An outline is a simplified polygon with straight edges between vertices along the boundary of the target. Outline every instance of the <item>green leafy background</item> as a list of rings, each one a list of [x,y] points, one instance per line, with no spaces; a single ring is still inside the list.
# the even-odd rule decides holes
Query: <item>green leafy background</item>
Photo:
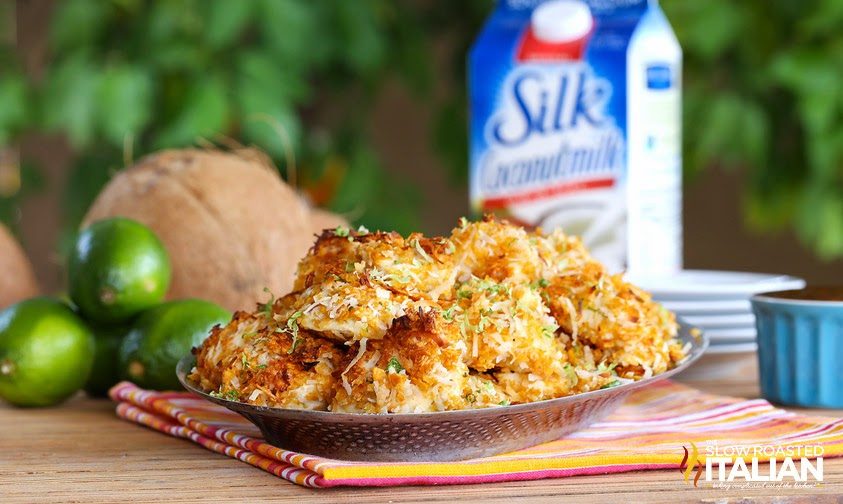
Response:
[[[493,4],[492,0],[406,2],[390,0],[67,0],[58,2],[50,20],[48,65],[37,80],[23,72],[13,43],[0,48],[0,145],[11,145],[25,132],[56,132],[65,135],[74,151],[74,164],[64,192],[65,225],[72,230],[110,174],[123,167],[127,151],[135,158],[157,149],[193,145],[202,140],[258,146],[268,152],[285,176],[289,148],[295,153],[298,186],[318,204],[348,214],[367,226],[405,231],[418,227],[421,198],[416,189],[386,169],[372,145],[366,123],[373,103],[388,79],[399,78],[414,98],[435,111],[430,138],[453,185],[464,185],[467,166],[464,60],[467,49]],[[836,0],[662,0],[685,52],[685,168],[688,182],[709,167],[744,171],[748,181],[743,209],[746,224],[763,233],[792,228],[803,243],[825,259],[843,257],[843,65],[843,2]],[[20,191],[0,196],[0,219],[12,222],[20,200],[40,187],[38,167],[23,163]],[[447,62],[433,49],[434,41],[448,39]],[[439,83],[447,93],[433,92]]]
[[[665,0],[663,6],[685,51],[684,148],[686,174],[691,182],[700,171],[714,166],[746,172],[747,190],[744,200],[744,217],[749,226],[764,233],[792,227],[801,241],[823,259],[843,257],[843,82],[843,4],[840,0],[707,0],[703,1]]]

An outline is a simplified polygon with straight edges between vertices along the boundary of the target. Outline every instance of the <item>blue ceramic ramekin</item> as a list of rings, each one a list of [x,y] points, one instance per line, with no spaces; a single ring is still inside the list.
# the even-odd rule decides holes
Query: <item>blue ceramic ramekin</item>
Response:
[[[815,287],[797,290],[762,293],[752,297],[751,302],[756,319],[760,381],[762,395],[768,400],[782,404],[809,407],[843,408],[843,289]]]

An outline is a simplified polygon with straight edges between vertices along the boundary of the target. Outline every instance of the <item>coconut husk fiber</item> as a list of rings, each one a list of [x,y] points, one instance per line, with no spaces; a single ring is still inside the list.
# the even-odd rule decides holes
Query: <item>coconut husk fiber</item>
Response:
[[[266,299],[265,287],[277,294],[287,293],[291,288],[297,263],[313,243],[313,228],[308,207],[292,188],[285,184],[273,167],[260,161],[260,156],[248,156],[213,150],[186,149],[163,151],[146,157],[116,175],[107,185],[92,205],[83,221],[83,227],[97,220],[118,216],[134,219],[150,227],[160,237],[171,257],[173,276],[168,299],[196,297],[213,301],[231,310],[252,309],[255,303]]]
[[[0,224],[0,310],[15,303],[39,294],[39,288],[31,264],[20,245],[6,228]]]

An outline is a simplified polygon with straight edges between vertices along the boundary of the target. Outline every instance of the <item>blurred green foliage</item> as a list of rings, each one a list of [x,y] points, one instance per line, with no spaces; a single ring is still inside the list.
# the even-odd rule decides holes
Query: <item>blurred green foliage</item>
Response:
[[[662,0],[662,5],[674,27],[685,54],[684,111],[684,159],[689,177],[712,165],[748,172],[744,214],[749,225],[764,232],[792,227],[801,241],[823,258],[843,257],[843,74],[843,0]]]
[[[127,152],[135,159],[157,149],[194,145],[202,140],[227,144],[229,139],[266,150],[286,176],[289,150],[294,150],[300,188],[312,195],[315,203],[349,215],[368,226],[406,231],[417,228],[420,197],[413,186],[389,174],[371,147],[367,122],[375,96],[391,77],[400,78],[419,99],[432,100],[433,58],[427,37],[431,31],[459,27],[463,20],[441,15],[439,6],[380,0],[211,0],[67,0],[56,3],[50,22],[48,60],[43,79],[31,83],[17,65],[11,46],[3,47],[3,72],[0,84],[0,145],[9,143],[25,130],[64,133],[77,156],[65,193],[66,219],[71,230],[113,172],[122,168]],[[487,0],[475,16],[478,25],[491,2]],[[473,29],[455,30],[467,38]]]
[[[54,131],[66,134],[78,156],[66,190],[66,218],[72,227],[113,171],[121,169],[129,145],[134,158],[160,148],[193,145],[200,138],[218,142],[222,136],[265,149],[285,174],[288,136],[296,155],[299,184],[317,203],[348,214],[367,226],[405,231],[418,227],[420,196],[412,186],[388,174],[371,145],[366,123],[375,97],[384,84],[395,76],[435,110],[431,137],[455,184],[464,184],[467,168],[467,110],[464,79],[465,54],[494,0],[436,1],[346,0],[66,0],[58,3],[51,20],[49,60],[44,78],[34,84],[21,72],[11,47],[0,47],[0,146],[12,141],[25,131]],[[685,163],[688,179],[710,166],[747,171],[745,217],[750,226],[763,231],[794,228],[801,241],[825,258],[843,257],[843,85],[843,0],[661,0],[685,52]],[[0,200],[0,219],[7,219],[17,201]]]

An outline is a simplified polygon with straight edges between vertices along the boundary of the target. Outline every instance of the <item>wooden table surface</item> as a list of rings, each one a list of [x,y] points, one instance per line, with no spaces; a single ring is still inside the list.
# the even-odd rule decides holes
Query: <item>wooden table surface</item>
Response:
[[[211,452],[186,440],[172,438],[118,419],[114,413],[114,404],[106,400],[94,400],[80,396],[54,409],[16,409],[0,404],[0,502],[131,502],[268,501],[331,502],[464,502],[505,503],[516,498],[540,502],[782,502],[782,495],[789,502],[843,502],[843,458],[824,460],[825,482],[821,487],[798,490],[748,490],[696,489],[684,483],[676,471],[647,471],[621,474],[493,484],[432,487],[405,487],[374,489],[307,489],[296,486],[244,463]],[[692,382],[694,386],[712,392],[748,397],[759,396],[753,373],[739,376]],[[803,410],[810,414],[840,417],[843,411]]]

